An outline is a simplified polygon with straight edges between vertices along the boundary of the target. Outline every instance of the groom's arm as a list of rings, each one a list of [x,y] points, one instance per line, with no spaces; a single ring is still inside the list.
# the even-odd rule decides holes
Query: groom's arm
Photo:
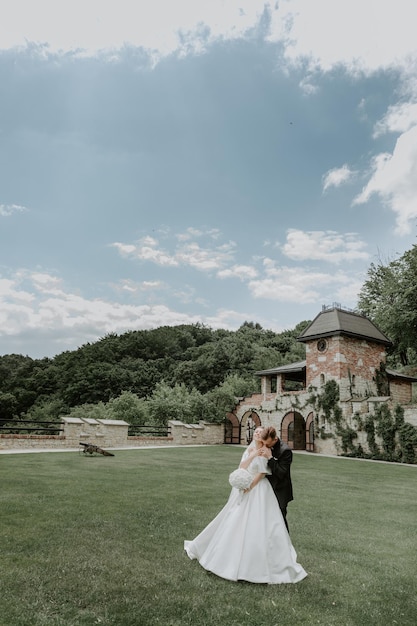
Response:
[[[273,450],[271,458],[268,461],[268,466],[271,471],[273,476],[279,481],[289,479],[290,475],[290,467],[292,462],[292,458],[293,454],[291,449],[287,449],[277,458],[273,456]]]

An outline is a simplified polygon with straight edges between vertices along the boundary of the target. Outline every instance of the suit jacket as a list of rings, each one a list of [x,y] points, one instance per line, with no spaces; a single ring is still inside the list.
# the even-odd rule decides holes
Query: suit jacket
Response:
[[[272,458],[267,461],[272,474],[266,476],[270,482],[281,509],[285,509],[287,505],[293,498],[293,491],[290,471],[293,454],[291,449],[284,443],[279,441],[272,447]]]

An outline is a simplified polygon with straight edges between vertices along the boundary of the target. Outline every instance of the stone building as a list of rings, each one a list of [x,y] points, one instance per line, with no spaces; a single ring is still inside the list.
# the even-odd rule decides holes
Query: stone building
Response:
[[[328,381],[337,382],[337,398],[333,403],[345,428],[356,430],[357,441],[366,449],[366,434],[360,430],[361,417],[375,413],[376,407],[385,404],[392,410],[398,404],[405,408],[406,419],[417,426],[417,414],[412,405],[412,385],[417,379],[386,368],[386,349],[392,343],[368,318],[335,305],[324,308],[297,339],[305,344],[306,358],[302,361],[262,371],[256,372],[261,382],[261,392],[241,399],[226,419],[225,443],[246,443],[251,440],[253,430],[258,425],[275,427],[281,439],[295,450],[305,450],[319,453],[340,454],[341,448],[336,433],[336,429],[319,400],[325,390],[329,389]]]

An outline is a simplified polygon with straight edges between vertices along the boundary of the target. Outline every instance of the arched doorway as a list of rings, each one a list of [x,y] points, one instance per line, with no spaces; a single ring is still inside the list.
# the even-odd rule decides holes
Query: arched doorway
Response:
[[[287,443],[290,448],[296,450],[306,450],[306,424],[302,415],[296,411],[292,411],[287,414],[284,417],[281,424],[281,438],[283,442]]]
[[[261,425],[260,419],[257,413],[253,411],[247,411],[242,417],[241,422],[240,443],[244,445],[249,445],[251,442],[253,437],[253,433],[256,428]]]
[[[314,452],[314,417],[313,412],[310,412],[306,420],[306,448],[305,448],[307,451]]]
[[[241,426],[237,417],[234,413],[227,413],[225,422],[224,441],[225,444],[240,444],[241,434]]]

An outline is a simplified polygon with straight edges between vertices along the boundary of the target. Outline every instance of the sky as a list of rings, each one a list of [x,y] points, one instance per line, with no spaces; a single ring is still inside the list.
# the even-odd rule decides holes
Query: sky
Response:
[[[245,321],[279,332],[291,329],[333,303],[354,310],[370,264],[393,261],[415,244],[417,209],[417,9],[413,0],[314,0],[175,0],[2,0],[0,7],[0,354],[21,354],[36,358],[51,357],[112,334],[189,323],[236,331]]]

